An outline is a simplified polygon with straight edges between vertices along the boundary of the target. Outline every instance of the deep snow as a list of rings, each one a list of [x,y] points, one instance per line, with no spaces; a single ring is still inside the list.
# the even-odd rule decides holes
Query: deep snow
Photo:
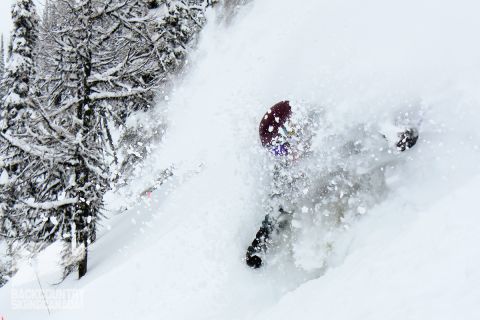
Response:
[[[82,289],[84,299],[82,307],[74,310],[37,311],[12,310],[11,295],[19,288],[38,288],[35,269],[45,290],[59,279],[54,257],[58,248],[52,246],[30,265],[26,264],[10,284],[0,290],[0,313],[11,319],[289,319],[354,319],[478,319],[480,315],[480,255],[475,245],[480,239],[476,192],[480,189],[479,112],[480,48],[476,36],[480,21],[476,16],[480,7],[476,1],[416,0],[397,1],[305,0],[294,3],[284,0],[259,0],[243,8],[230,26],[219,26],[211,22],[204,31],[199,48],[192,56],[190,73],[152,114],[137,116],[140,122],[163,121],[169,124],[164,141],[153,147],[151,155],[136,172],[130,185],[107,197],[110,220],[105,220],[101,236],[91,249],[88,275],[79,281],[72,276],[54,289]],[[264,215],[261,200],[265,195],[265,152],[261,149],[257,134],[259,119],[270,105],[288,98],[297,110],[323,110],[322,123],[312,145],[321,171],[322,164],[343,161],[335,148],[353,138],[353,128],[364,125],[383,132],[400,120],[419,124],[420,139],[416,147],[403,154],[387,169],[384,195],[361,216],[349,221],[347,227],[334,230],[332,250],[325,256],[325,246],[317,246],[311,238],[322,241],[314,231],[310,240],[297,242],[292,259],[253,271],[244,266],[244,253]],[[175,176],[149,196],[138,197],[164,169],[174,165]],[[368,153],[363,158],[371,167],[376,162]],[[331,145],[326,142],[332,134],[339,138]]]

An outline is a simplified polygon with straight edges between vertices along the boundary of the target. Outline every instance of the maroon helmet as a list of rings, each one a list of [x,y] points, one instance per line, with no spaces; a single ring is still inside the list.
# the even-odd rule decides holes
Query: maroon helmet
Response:
[[[259,130],[260,138],[263,146],[265,147],[271,145],[273,141],[279,134],[279,129],[285,124],[292,114],[291,107],[289,104],[289,101],[281,101],[270,108],[266,114],[265,114],[260,123]]]

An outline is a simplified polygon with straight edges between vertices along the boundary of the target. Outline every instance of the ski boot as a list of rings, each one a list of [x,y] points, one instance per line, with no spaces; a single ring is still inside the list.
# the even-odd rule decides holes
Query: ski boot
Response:
[[[272,218],[269,214],[266,215],[264,220],[262,221],[262,225],[258,231],[252,243],[248,248],[246,254],[246,264],[250,267],[256,269],[261,267],[263,262],[259,254],[266,252],[271,241],[272,232],[276,231],[278,233],[282,230],[286,229],[290,224],[292,214],[283,210],[283,208],[278,209],[279,215],[276,219]]]

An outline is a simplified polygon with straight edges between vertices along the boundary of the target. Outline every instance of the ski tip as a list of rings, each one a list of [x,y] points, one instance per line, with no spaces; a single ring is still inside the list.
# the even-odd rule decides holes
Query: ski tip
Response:
[[[398,134],[399,136],[399,140],[396,145],[397,150],[402,152],[407,150],[411,148],[416,144],[419,137],[418,129],[414,128],[409,128],[404,131]]]

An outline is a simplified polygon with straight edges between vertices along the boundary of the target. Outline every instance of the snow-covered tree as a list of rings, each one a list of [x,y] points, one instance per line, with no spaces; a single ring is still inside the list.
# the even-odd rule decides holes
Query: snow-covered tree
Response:
[[[2,84],[5,71],[5,56],[4,43],[4,39],[3,34],[1,34],[0,41],[0,102],[3,98],[6,90]]]
[[[65,198],[79,200],[64,210],[50,213],[50,219],[57,223],[57,230],[68,244],[65,252],[66,270],[67,274],[78,266],[79,278],[86,274],[88,246],[95,238],[97,223],[101,215],[104,194],[109,187],[116,162],[116,148],[110,132],[110,125],[123,123],[131,112],[147,109],[153,104],[155,90],[160,87],[173,63],[167,50],[169,41],[164,42],[156,19],[144,0],[122,0],[100,1],[91,0],[54,2],[50,0],[48,15],[62,17],[49,24],[47,16],[42,37],[46,39],[42,83],[44,89],[43,100],[47,106],[43,119],[51,130],[68,161],[62,172],[68,179],[60,178]],[[170,23],[177,23],[170,18]]]
[[[57,21],[51,27],[52,45],[50,53],[51,62],[57,66],[49,70],[51,76],[48,85],[48,112],[47,123],[53,130],[59,144],[63,145],[63,152],[68,160],[63,166],[64,177],[61,181],[64,197],[68,199],[75,199],[64,210],[56,211],[55,221],[59,226],[57,232],[66,243],[64,258],[66,275],[78,267],[79,277],[85,276],[87,269],[88,246],[95,240],[97,223],[100,217],[103,203],[103,195],[109,186],[110,178],[109,169],[111,158],[109,153],[111,144],[107,141],[110,137],[106,113],[110,106],[108,101],[136,94],[141,90],[129,87],[126,83],[121,82],[122,70],[126,62],[108,46],[119,26],[112,17],[112,12],[121,7],[119,2],[100,3],[92,0],[69,2],[62,21]],[[61,14],[55,11],[51,14]]]
[[[33,51],[37,38],[38,21],[33,0],[17,0],[12,7],[12,18],[14,27],[11,40],[12,46],[1,87],[8,89],[2,101],[2,114],[0,150],[2,158],[0,163],[2,171],[0,197],[0,230],[7,243],[9,253],[11,257],[15,240],[20,240],[23,219],[26,214],[15,205],[20,201],[27,199],[29,194],[33,191],[26,177],[27,173],[36,163],[32,160],[35,156],[36,151],[26,142],[31,134],[29,127],[32,119],[38,110],[35,98],[35,89],[31,86],[35,71]],[[16,270],[11,259],[7,268],[10,274]]]
[[[1,34],[0,41],[0,74],[2,77],[3,79],[3,75],[5,71],[5,60],[4,51],[5,53],[4,46],[4,39],[3,34]]]
[[[78,198],[66,198],[64,181],[68,181],[70,170],[76,163],[69,156],[55,131],[56,127],[51,124],[37,98],[38,91],[35,85],[35,49],[37,38],[38,20],[32,0],[17,0],[12,9],[12,17],[14,25],[12,36],[12,51],[6,67],[5,77],[3,82],[8,91],[2,102],[3,116],[0,137],[1,173],[0,186],[0,228],[2,237],[6,240],[8,260],[6,269],[12,274],[15,270],[15,254],[26,245],[36,251],[57,238],[62,225],[57,222],[64,220],[65,212],[78,201]]]
[[[142,35],[137,46],[144,55],[150,57],[148,67],[144,69],[141,78],[156,88],[156,93],[162,97],[169,92],[173,77],[184,71],[188,61],[187,56],[189,51],[196,43],[199,32],[206,22],[205,11],[215,1],[197,0],[160,0],[156,1],[147,1],[147,7],[144,0],[136,3],[137,10],[131,12],[129,17],[124,19],[127,30],[138,30],[137,35]],[[148,152],[148,144],[161,138],[165,125],[159,121],[156,126],[150,124],[146,126],[139,121],[134,125],[129,125],[123,132],[119,144],[121,156],[120,171],[126,177]],[[145,96],[145,101],[139,101],[131,108],[124,110],[123,118],[126,118],[129,114],[138,110],[147,110],[154,102],[154,96]]]
[[[147,110],[154,105],[155,94],[160,90],[167,91],[173,75],[179,72],[185,64],[189,46],[195,42],[196,36],[205,22],[204,13],[210,2],[205,0],[163,0],[153,3],[143,0],[116,1],[94,1],[94,9],[97,13],[93,23],[95,29],[92,34],[92,75],[92,87],[99,91],[109,92],[109,96],[102,99],[104,106],[102,112],[106,125],[113,120],[112,125],[123,125],[130,114],[140,110]],[[72,17],[71,5],[65,7],[65,1],[48,0],[48,10],[44,18],[44,28],[43,55],[41,60],[48,64],[44,69],[46,78],[44,95],[48,100],[45,104],[56,113],[55,108],[72,95],[65,79],[58,75],[64,73],[62,69],[68,59],[68,48],[62,44],[71,34],[71,30],[77,17]],[[121,171],[126,172],[146,153],[145,144],[162,133],[161,128],[148,129],[136,127],[123,130],[119,152],[123,153]],[[109,139],[110,135],[106,129],[110,151],[115,149],[114,142]],[[52,16],[56,17],[52,25]]]
[[[195,40],[199,32],[205,23],[205,9],[211,2],[203,0],[165,0],[162,4],[165,14],[161,17],[156,29],[159,36],[157,40],[157,47],[160,53],[160,59],[165,73],[173,73],[183,66],[186,61],[189,45]]]
[[[3,102],[3,111],[2,115],[4,122],[1,127],[4,132],[14,125],[21,123],[20,118],[28,116],[29,111],[34,105],[30,95],[32,87],[30,85],[33,78],[34,66],[33,54],[35,45],[37,38],[38,18],[35,11],[35,7],[32,0],[17,0],[12,9],[12,16],[14,27],[12,35],[12,52],[5,72],[4,83],[8,90],[7,94]]]
[[[188,48],[205,22],[204,11],[211,2],[202,0],[166,0],[156,2],[140,0],[48,0],[45,4],[41,34],[37,35],[38,22],[32,0],[17,0],[12,13],[15,28],[12,35],[11,50],[3,84],[9,89],[2,104],[4,109],[1,137],[2,172],[1,187],[1,234],[12,244],[17,242],[42,247],[46,244],[59,239],[65,241],[64,262],[66,275],[76,269],[80,278],[87,273],[88,246],[96,239],[96,229],[101,216],[104,195],[116,177],[117,147],[110,131],[111,125],[122,125],[132,112],[149,109],[153,105],[155,93],[169,82],[171,75],[179,72],[185,64]],[[16,249],[9,246],[10,256]],[[36,47],[38,37],[42,42]]]

